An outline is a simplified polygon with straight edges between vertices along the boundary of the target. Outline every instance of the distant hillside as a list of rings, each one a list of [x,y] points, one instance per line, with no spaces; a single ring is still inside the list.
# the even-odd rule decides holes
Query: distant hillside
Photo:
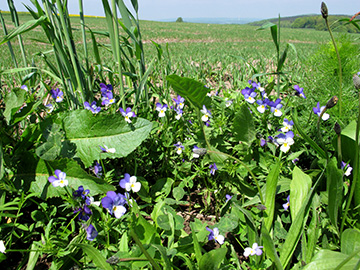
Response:
[[[257,21],[260,19],[258,18],[183,18],[183,22],[196,23],[216,24],[247,24],[251,22]],[[166,22],[174,22],[177,20],[173,18],[171,19],[165,19],[159,21]]]
[[[292,28],[309,28],[318,30],[323,31],[327,30],[325,22],[321,15],[313,14],[306,15],[301,15],[289,17],[280,17],[280,21],[281,27]],[[344,18],[348,19],[352,17],[348,15],[329,15],[328,19],[333,31],[341,32],[356,33],[360,33],[354,26],[349,24],[347,26],[345,22],[337,21]],[[268,19],[249,23],[249,25],[260,26],[267,22],[271,22],[277,25],[279,18],[273,18],[272,19]]]

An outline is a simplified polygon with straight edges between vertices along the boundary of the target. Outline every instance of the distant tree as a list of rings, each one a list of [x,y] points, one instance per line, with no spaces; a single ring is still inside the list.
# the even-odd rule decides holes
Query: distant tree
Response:
[[[183,21],[182,17],[178,17],[176,21],[177,22],[183,22]]]

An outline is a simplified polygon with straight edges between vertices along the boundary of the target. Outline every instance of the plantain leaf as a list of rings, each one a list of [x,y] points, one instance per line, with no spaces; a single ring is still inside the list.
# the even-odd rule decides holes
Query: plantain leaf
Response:
[[[351,254],[356,250],[360,249],[360,233],[358,230],[354,229],[347,229],[342,233],[341,240],[341,251],[342,253],[350,255]]]
[[[256,132],[254,124],[253,118],[246,104],[245,104],[240,107],[240,110],[236,113],[233,124],[233,132],[237,141],[245,142],[249,147],[254,140],[255,140]]]
[[[68,143],[64,146],[63,152],[70,151],[76,151],[75,158],[79,157],[86,167],[91,166],[95,160],[100,159],[100,147],[105,145],[109,148],[115,148],[115,153],[102,153],[101,158],[116,158],[125,157],[133,151],[140,145],[142,141],[146,139],[152,128],[152,123],[145,119],[137,118],[129,125],[120,114],[110,115],[106,114],[94,115],[88,110],[77,110],[68,113],[63,118],[63,126],[66,138]]]
[[[210,89],[206,88],[204,84],[195,80],[188,78],[184,77],[180,77],[174,74],[172,75],[168,75],[166,78],[169,83],[176,93],[180,95],[191,102],[195,106],[200,109],[202,109],[204,104],[207,108],[210,103],[210,99],[206,96]]]
[[[19,88],[15,88],[9,93],[5,96],[4,103],[6,105],[4,113],[4,116],[6,120],[7,124],[9,124],[11,120],[18,111],[25,101],[26,99],[26,91],[23,89]]]

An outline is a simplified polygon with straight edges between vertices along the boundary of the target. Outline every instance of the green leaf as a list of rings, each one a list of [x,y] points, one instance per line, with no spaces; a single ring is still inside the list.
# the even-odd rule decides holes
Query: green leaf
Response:
[[[63,136],[63,135],[60,131],[60,126],[54,123],[55,124],[50,125],[45,131],[44,137],[45,137],[47,141],[41,145],[36,149],[36,154],[42,159],[50,161],[50,160],[54,160],[59,156],[61,148],[61,140]]]
[[[232,130],[235,136],[236,141],[238,141],[245,142],[249,147],[254,140],[255,140],[256,136],[256,132],[253,118],[246,104],[245,104],[240,107],[240,110],[236,113],[233,124],[233,130]]]
[[[211,90],[206,88],[204,84],[192,79],[184,77],[180,77],[174,74],[172,75],[167,75],[166,79],[174,90],[175,92],[191,102],[195,106],[200,109],[202,109],[204,104],[208,108],[210,101],[207,97],[207,93]]]
[[[82,249],[85,255],[86,254],[87,255],[99,269],[108,270],[113,270],[109,263],[106,262],[106,258],[104,258],[100,251],[94,247],[88,244],[78,243],[80,244],[72,244]]]
[[[7,35],[4,37],[0,43],[0,45],[1,45],[9,41],[13,38],[17,36],[27,32],[33,29],[39,25],[43,22],[47,20],[47,18],[46,16],[42,16],[35,20],[30,20],[21,25],[13,30]]]
[[[280,72],[286,59],[288,50],[289,48],[289,44],[286,44],[286,46],[279,60],[277,68],[277,71]]]
[[[38,246],[34,241],[31,246],[31,250],[29,254],[29,258],[27,264],[26,270],[31,270],[35,269],[35,267],[41,253],[38,249],[39,244]]]
[[[24,89],[16,88],[9,93],[5,96],[4,100],[4,104],[6,105],[4,113],[4,116],[6,120],[6,121],[8,125],[13,117],[24,103],[26,99],[26,92]]]
[[[195,228],[195,223],[190,223],[191,233],[192,238],[193,242],[194,250],[196,259],[199,264],[200,264],[202,257],[201,248],[198,240],[196,235]]]
[[[350,255],[351,254],[356,250],[360,249],[360,233],[358,230],[354,229],[347,229],[342,233],[341,240],[341,251],[342,253]]]
[[[311,188],[312,182],[311,177],[304,173],[296,166],[295,166],[292,173],[292,180],[290,186],[290,210],[292,219],[296,219],[295,218],[306,199],[307,196]]]
[[[268,232],[265,226],[262,226],[261,230],[262,234],[263,245],[265,250],[266,255],[271,259],[271,261],[275,263],[276,269],[281,270],[283,269],[283,267],[281,263],[276,250],[275,245]]]
[[[276,189],[280,172],[281,165],[281,161],[279,159],[276,163],[272,168],[266,179],[265,205],[266,209],[265,212],[266,216],[264,219],[264,224],[267,230],[270,231],[273,222],[275,207],[275,203]]]
[[[332,158],[326,167],[328,200],[328,212],[331,223],[337,228],[338,220],[339,208],[341,205],[343,194],[343,179],[344,171],[337,168],[337,162],[336,158]]]
[[[137,219],[133,229],[137,236],[140,240],[142,244],[151,244],[149,243],[156,244],[160,244],[160,237],[156,230],[155,226],[154,226],[147,221],[144,217],[140,215]]]
[[[270,28],[271,33],[273,41],[276,47],[277,51],[279,51],[279,46],[277,38],[277,25],[273,23],[269,22],[268,22],[264,24],[259,28],[256,30],[263,30],[269,28]]]
[[[63,125],[65,133],[65,136],[68,141],[67,147],[71,150],[71,145],[76,151],[75,157],[79,157],[86,167],[91,166],[95,160],[102,158],[118,158],[125,157],[133,151],[146,139],[150,132],[152,127],[152,123],[146,119],[138,118],[135,119],[132,124],[127,123],[120,114],[107,114],[93,115],[89,110],[78,110],[68,113],[63,119]],[[114,153],[102,153],[100,156],[100,150],[99,146],[103,146],[105,145],[109,148],[115,148],[116,152]]]
[[[65,188],[57,187],[53,187],[48,180],[48,177],[54,174],[55,169],[59,169],[66,173],[66,178],[68,181],[68,187],[72,188],[73,190],[77,190],[80,185],[84,186],[84,189],[89,189],[91,196],[99,194],[104,194],[108,191],[116,189],[114,187],[103,180],[93,176],[88,175],[80,166],[76,161],[68,159],[62,159],[54,161],[50,162],[47,162],[43,160],[39,160],[36,169],[35,182],[34,180],[31,184],[30,192],[39,194],[41,198],[46,199],[52,197],[56,197],[62,195],[66,193]],[[20,177],[25,181],[32,181],[32,177],[31,172],[25,172],[21,175],[17,175],[15,176]]]
[[[334,269],[341,263],[349,257],[349,255],[342,253],[329,250],[321,250],[313,257],[312,261],[303,268],[305,270],[329,270]],[[354,267],[356,266],[360,258],[359,256],[356,256],[352,258],[340,269],[355,269]]]
[[[202,270],[215,270],[219,269],[219,267],[222,261],[224,260],[227,250],[226,248],[218,248],[220,249],[215,249],[203,255],[199,263],[199,269]]]
[[[181,187],[175,187],[173,190],[173,195],[175,199],[175,200],[179,201],[184,197],[185,193],[184,189]]]

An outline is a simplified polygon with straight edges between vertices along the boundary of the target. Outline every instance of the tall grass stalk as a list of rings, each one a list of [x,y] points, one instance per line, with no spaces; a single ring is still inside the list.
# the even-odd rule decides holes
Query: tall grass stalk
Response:
[[[18,65],[15,54],[14,53],[12,45],[10,41],[5,42],[7,43],[11,57],[13,61],[15,68],[18,68]],[[0,10],[0,20],[3,30],[5,36],[8,35],[8,34],[4,19]]]

